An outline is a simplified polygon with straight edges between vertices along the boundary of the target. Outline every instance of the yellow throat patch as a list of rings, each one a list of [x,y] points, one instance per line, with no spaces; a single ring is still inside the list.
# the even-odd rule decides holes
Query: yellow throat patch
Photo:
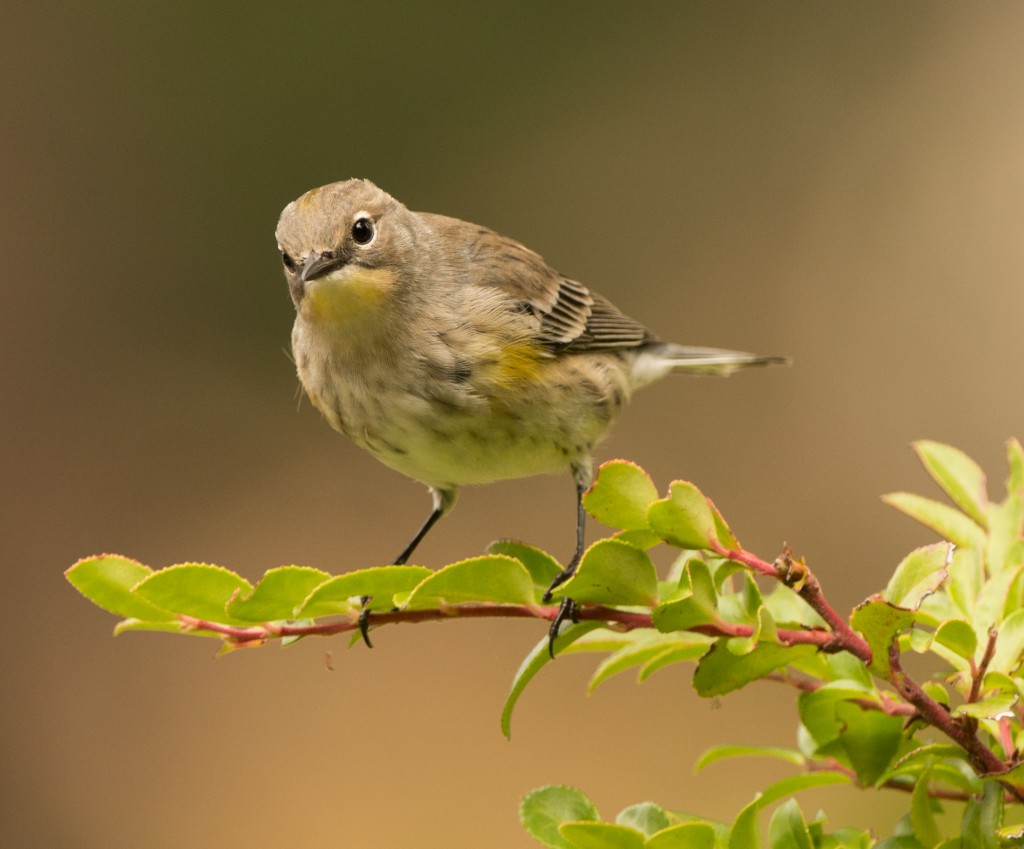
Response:
[[[308,288],[305,299],[309,318],[318,322],[336,324],[371,321],[381,311],[395,286],[395,273],[385,269],[360,269],[340,279],[321,278]]]

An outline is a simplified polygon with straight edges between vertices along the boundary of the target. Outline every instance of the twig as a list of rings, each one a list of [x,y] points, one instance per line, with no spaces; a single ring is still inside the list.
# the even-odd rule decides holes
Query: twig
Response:
[[[982,776],[999,774],[1007,771],[1007,766],[976,735],[976,723],[962,721],[933,699],[902,669],[898,644],[894,641],[889,650],[889,664],[892,676],[892,682],[902,696],[915,707],[926,722],[939,730],[963,748],[976,771]],[[1010,792],[1015,794],[1018,801],[1024,801],[1016,789],[1009,786]]]
[[[826,599],[817,579],[804,563],[794,561],[791,551],[787,548],[775,564],[770,564],[751,553],[741,549],[727,549],[716,540],[711,540],[712,550],[718,555],[742,564],[761,574],[775,578],[794,590],[826,623],[831,629],[830,639],[823,648],[829,652],[848,651],[867,665],[871,663],[872,653],[867,641],[852,629],[843,617],[839,615]]]
[[[976,666],[971,660],[972,678],[972,686],[966,702],[972,703],[978,700],[981,686],[989,665],[995,653],[996,643],[998,632],[995,628],[990,628],[988,635],[988,639],[984,653],[980,663]]]
[[[358,619],[348,617],[306,624],[274,622],[242,627],[182,615],[178,618],[188,629],[213,632],[236,646],[257,645],[270,640],[288,637],[327,636],[358,630]],[[416,623],[457,618],[531,618],[552,621],[558,613],[558,606],[534,606],[491,603],[477,603],[447,606],[434,609],[373,612],[368,615],[368,625]],[[595,605],[581,607],[577,615],[580,620],[601,621],[622,630],[654,627],[651,615]],[[777,629],[778,640],[785,645],[814,645],[826,651],[831,650],[832,634],[822,630]],[[755,626],[720,622],[692,626],[688,631],[715,637],[751,637],[755,632]]]

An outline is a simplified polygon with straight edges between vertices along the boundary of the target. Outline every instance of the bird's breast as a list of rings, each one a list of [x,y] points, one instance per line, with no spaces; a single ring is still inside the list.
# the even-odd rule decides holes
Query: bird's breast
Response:
[[[298,374],[311,400],[334,427],[390,467],[424,483],[442,488],[563,471],[586,459],[613,422],[628,394],[624,369],[616,357],[552,357],[527,340],[506,338],[498,344],[473,347],[454,330],[406,346],[393,338],[387,346],[360,347],[334,333],[327,335],[300,318],[292,335]]]

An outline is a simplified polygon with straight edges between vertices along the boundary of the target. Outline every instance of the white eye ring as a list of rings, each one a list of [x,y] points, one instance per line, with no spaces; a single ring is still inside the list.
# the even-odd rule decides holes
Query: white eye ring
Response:
[[[351,229],[352,240],[358,245],[362,247],[366,247],[374,241],[376,237],[376,229],[372,217],[364,211],[360,211],[354,217]]]

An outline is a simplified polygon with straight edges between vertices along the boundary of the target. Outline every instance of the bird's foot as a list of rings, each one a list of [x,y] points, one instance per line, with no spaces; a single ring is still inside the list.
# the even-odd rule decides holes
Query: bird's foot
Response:
[[[360,599],[363,606],[358,618],[358,627],[361,637],[367,648],[373,649],[373,645],[369,637],[369,625],[368,620],[370,612],[368,605],[371,597],[365,596]]]
[[[577,623],[579,619],[577,604],[571,598],[563,598],[560,604],[559,609],[550,626],[548,634],[549,638],[548,645],[549,655],[553,660],[554,656],[554,641],[559,635],[562,625],[568,620],[573,623]]]

